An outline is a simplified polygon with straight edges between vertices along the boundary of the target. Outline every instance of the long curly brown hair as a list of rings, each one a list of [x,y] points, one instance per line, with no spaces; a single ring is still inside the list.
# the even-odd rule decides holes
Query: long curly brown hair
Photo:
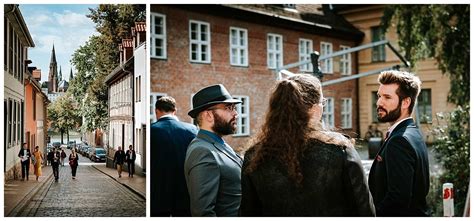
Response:
[[[303,177],[301,170],[299,159],[303,152],[307,149],[309,140],[316,139],[322,142],[345,145],[351,142],[335,133],[324,130],[319,122],[311,122],[311,117],[309,111],[314,105],[320,103],[322,99],[321,83],[316,77],[306,74],[299,74],[281,81],[277,84],[272,93],[270,99],[269,107],[266,114],[265,122],[256,138],[252,141],[251,145],[254,149],[254,153],[245,172],[251,172],[257,169],[260,164],[269,159],[275,159],[287,166],[289,178],[295,181],[298,185],[302,183]]]

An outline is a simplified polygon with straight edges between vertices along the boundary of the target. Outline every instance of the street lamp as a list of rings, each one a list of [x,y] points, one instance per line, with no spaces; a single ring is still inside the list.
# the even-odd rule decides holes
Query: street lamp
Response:
[[[321,80],[322,82],[323,74],[320,68],[318,58],[319,60],[319,52],[315,51],[314,52],[310,54],[311,58],[311,62],[313,66],[313,75],[319,78],[320,82]]]

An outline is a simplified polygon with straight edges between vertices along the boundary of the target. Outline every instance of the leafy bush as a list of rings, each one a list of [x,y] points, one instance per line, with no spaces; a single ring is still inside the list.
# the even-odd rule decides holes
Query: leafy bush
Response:
[[[444,171],[436,182],[432,180],[432,188],[429,195],[434,198],[428,200],[433,211],[433,215],[442,215],[442,210],[441,189],[443,183],[453,183],[455,192],[454,196],[455,212],[455,216],[462,216],[464,211],[464,207],[469,185],[470,175],[470,167],[469,162],[470,158],[469,127],[469,105],[457,107],[454,111],[447,113],[438,113],[436,117],[437,124],[432,131],[435,138],[433,146],[437,159],[444,166]]]

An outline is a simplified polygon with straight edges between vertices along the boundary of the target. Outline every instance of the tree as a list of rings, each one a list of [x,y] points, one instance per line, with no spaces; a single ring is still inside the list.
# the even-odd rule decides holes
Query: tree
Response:
[[[458,4],[454,5],[390,5],[386,7],[382,21],[382,26],[386,31],[392,24],[396,26],[400,48],[405,52],[405,57],[414,65],[421,59],[429,57],[433,57],[438,61],[438,66],[442,72],[450,77],[451,85],[448,101],[461,106],[469,104],[470,98],[469,90],[470,70],[470,5],[465,5]]]
[[[87,131],[91,131],[98,128],[105,129],[108,123],[107,116],[107,103],[108,99],[107,92],[107,88],[104,81],[107,75],[111,73],[119,64],[119,55],[118,46],[122,39],[130,36],[130,29],[136,21],[145,21],[145,17],[146,5],[116,5],[108,4],[106,5],[100,5],[95,9],[89,9],[91,13],[87,16],[96,24],[96,29],[100,35],[90,37],[86,44],[76,50],[71,61],[76,68],[77,72],[68,90],[73,94],[77,102],[81,104],[81,112],[84,117],[84,123],[82,128]]]
[[[80,115],[78,110],[77,112],[77,105],[75,101],[72,97],[67,94],[63,94],[65,95],[61,96],[54,102],[48,106],[48,118],[51,123],[53,129],[61,133],[61,143],[63,143],[63,137],[64,133],[68,134],[69,130],[77,128],[80,124],[80,119],[81,121]],[[68,139],[69,142],[69,136]]]
[[[432,57],[436,59],[439,69],[450,78],[450,90],[447,100],[459,106],[453,112],[436,115],[439,122],[432,132],[435,138],[433,147],[438,159],[443,164],[445,171],[435,183],[452,182],[456,190],[455,199],[455,215],[462,215],[469,183],[469,133],[470,69],[470,5],[456,5],[390,5],[386,7],[382,21],[382,27],[386,30],[393,24],[396,28],[400,47],[405,53],[405,57],[414,65],[421,59]],[[435,212],[440,210],[442,200],[428,200],[437,205],[432,205]],[[441,185],[433,190],[440,191]]]

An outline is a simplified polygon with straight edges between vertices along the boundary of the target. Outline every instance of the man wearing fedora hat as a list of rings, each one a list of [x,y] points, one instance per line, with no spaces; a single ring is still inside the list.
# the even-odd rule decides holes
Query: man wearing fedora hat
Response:
[[[197,92],[193,97],[193,109],[187,114],[194,118],[200,128],[196,137],[190,144],[186,153],[185,166],[185,176],[190,198],[191,215],[195,216],[237,216],[240,205],[241,197],[241,174],[242,160],[226,142],[222,138],[223,136],[235,133],[236,129],[236,122],[238,114],[235,105],[242,102],[233,98],[222,84],[219,84],[206,87]]]

